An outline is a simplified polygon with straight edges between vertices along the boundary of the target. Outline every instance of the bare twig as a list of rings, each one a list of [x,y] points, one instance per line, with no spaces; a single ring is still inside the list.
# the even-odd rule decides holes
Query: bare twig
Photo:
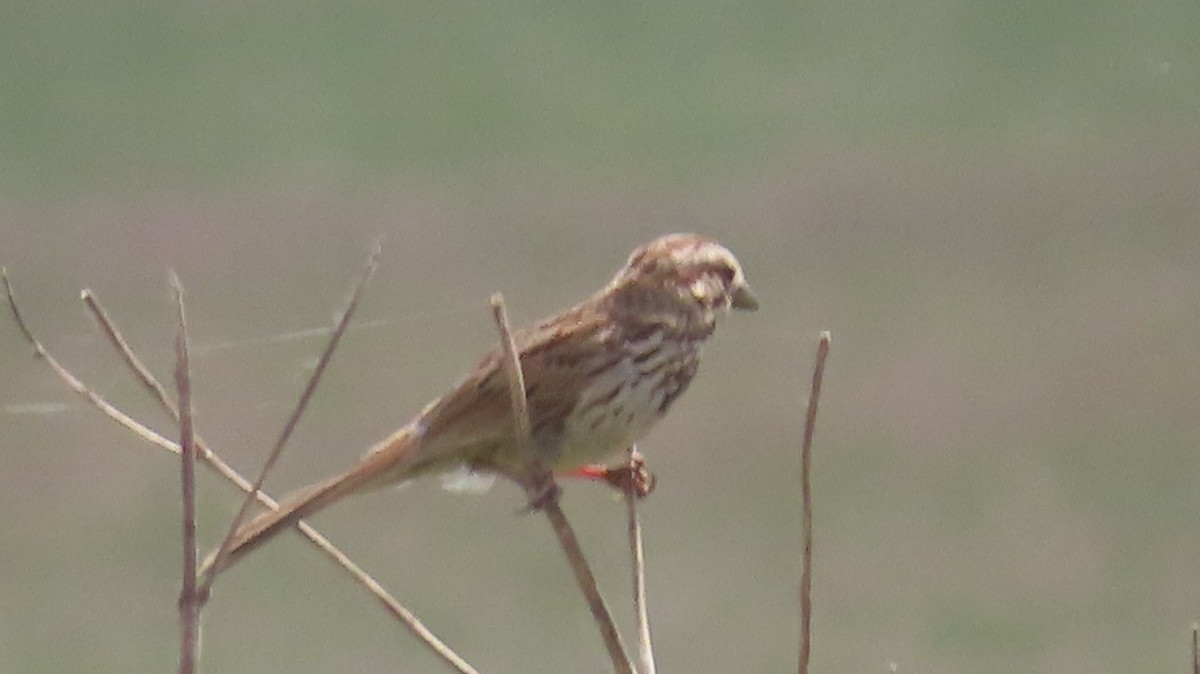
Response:
[[[638,648],[638,666],[640,674],[656,674],[656,667],[653,652],[646,599],[644,549],[642,534],[637,508],[638,495],[636,483],[632,476],[638,469],[637,462],[637,449],[635,444],[629,448],[629,466],[631,477],[624,489],[627,512],[627,524],[632,563],[633,600],[637,626]]]
[[[813,534],[813,519],[810,477],[811,467],[811,450],[824,367],[830,344],[831,336],[828,331],[823,331],[820,336],[806,416],[801,455],[801,485],[803,508],[802,541],[803,547],[803,566],[799,592],[800,616],[799,674],[807,674],[811,650],[811,601]]]
[[[83,289],[79,296],[99,323],[102,331],[143,385],[149,388],[171,418],[178,424],[179,418],[179,409],[164,387],[157,380],[149,370],[134,353],[123,336],[111,320],[90,289]],[[203,443],[197,434],[196,443],[199,448]]]
[[[262,467],[253,485],[253,490],[258,492],[278,459],[307,406],[321,377],[352,318],[368,282],[375,271],[380,246],[377,242],[369,255],[367,263],[335,328],[290,417]],[[228,553],[236,533],[254,501],[253,494],[248,494],[231,523],[202,583],[201,591],[206,594],[211,587],[222,561]]]
[[[619,674],[634,674],[633,668],[577,538],[557,500],[557,489],[547,468],[538,461],[531,434],[523,376],[518,354],[511,334],[502,294],[496,293],[491,300],[494,318],[500,335],[504,356],[502,363],[508,382],[513,416],[517,431],[517,440],[534,474],[525,477],[530,482],[524,486],[533,494],[536,504],[545,514],[550,522],[601,633],[615,672]]]
[[[163,386],[131,349],[120,331],[90,290],[84,289],[81,297],[100,325],[103,332],[136,376],[160,404],[174,422],[178,425],[180,418],[179,408]],[[260,504],[276,510],[279,505],[264,492],[254,490],[253,485],[212,450],[197,432],[194,439],[198,455],[211,469],[246,493],[253,494]],[[165,443],[151,441],[167,450],[179,454],[179,446],[169,441]],[[130,426],[117,419],[118,423],[130,430]]]
[[[478,674],[477,670],[432,633],[420,620],[312,526],[300,521],[296,527],[308,540],[342,566],[345,571],[377,599],[392,616],[399,620],[435,654],[461,674]],[[182,453],[179,445],[126,415],[90,389],[61,365],[44,347],[28,328],[16,303],[14,293],[6,273],[0,269],[8,300],[14,319],[36,353],[68,387],[117,423],[149,443],[176,454]],[[83,297],[109,339],[122,355],[138,377],[174,419],[179,421],[179,410],[163,387],[131,350],[119,331],[89,291],[85,291]],[[230,466],[197,435],[194,441],[200,456],[214,471],[246,493],[252,493],[261,505],[278,510],[278,503],[263,491],[255,492],[251,483]]]
[[[191,674],[195,673],[199,633],[199,616],[201,602],[197,593],[196,572],[197,560],[195,504],[195,452],[193,421],[191,410],[191,388],[186,317],[184,306],[182,285],[177,275],[171,271],[170,284],[177,309],[178,322],[175,343],[176,362],[175,377],[179,401],[180,417],[181,476],[183,547],[183,574],[179,605],[181,635],[180,674]]]
[[[47,363],[52,370],[72,391],[86,400],[119,424],[148,442],[167,449],[176,453],[180,451],[178,445],[164,436],[138,422],[122,412],[90,389],[61,365],[45,348],[27,326],[15,300],[15,294],[5,269],[0,269],[0,273],[5,287],[6,296],[13,316],[20,329],[33,348],[36,355]]]
[[[526,460],[528,470],[531,474],[535,473],[546,474],[550,469],[540,460],[532,444],[532,434],[523,372],[507,316],[504,300],[501,293],[494,293],[490,300],[494,319],[500,336],[504,357],[500,362],[506,377],[509,389],[512,416],[514,421],[517,441],[523,448],[522,454]]]
[[[1192,658],[1193,674],[1200,674],[1200,623],[1193,623],[1192,628]]]

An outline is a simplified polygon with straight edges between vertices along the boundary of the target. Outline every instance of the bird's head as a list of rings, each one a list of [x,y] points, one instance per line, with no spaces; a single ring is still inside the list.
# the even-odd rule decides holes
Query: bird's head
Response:
[[[731,308],[752,311],[758,308],[758,303],[747,282],[740,264],[729,250],[711,238],[695,234],[670,234],[658,238],[636,249],[631,255],[626,265],[616,276],[612,285],[659,296],[664,294],[678,301],[696,306],[711,318],[715,314],[728,312]]]

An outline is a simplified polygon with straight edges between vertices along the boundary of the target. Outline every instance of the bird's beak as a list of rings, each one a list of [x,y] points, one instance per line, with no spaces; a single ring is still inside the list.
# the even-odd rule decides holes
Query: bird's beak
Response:
[[[736,309],[751,311],[756,311],[759,307],[759,303],[755,296],[747,285],[739,285],[732,290],[731,306]]]

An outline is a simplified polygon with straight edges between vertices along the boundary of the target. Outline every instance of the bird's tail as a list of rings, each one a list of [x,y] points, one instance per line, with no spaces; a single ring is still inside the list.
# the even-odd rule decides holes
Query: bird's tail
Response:
[[[345,473],[300,489],[284,498],[277,509],[261,513],[236,531],[227,553],[214,572],[223,572],[279,533],[289,529],[303,519],[312,515],[349,495],[400,482],[412,476],[414,466],[411,461],[417,438],[405,428],[381,443],[357,464]],[[208,573],[216,561],[214,552],[201,565],[199,576]]]

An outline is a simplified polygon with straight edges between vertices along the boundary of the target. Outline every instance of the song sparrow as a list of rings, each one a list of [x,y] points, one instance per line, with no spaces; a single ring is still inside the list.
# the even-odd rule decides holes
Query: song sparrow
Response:
[[[717,319],[732,308],[754,310],[758,305],[734,256],[715,240],[694,234],[670,234],[635,249],[627,263],[603,290],[573,307],[513,335],[524,374],[534,448],[545,467],[563,471],[610,460],[643,436],[685,390],[697,371],[701,345],[713,332]],[[446,394],[430,403],[408,424],[376,445],[361,461],[345,473],[307,487],[285,499],[278,510],[265,512],[242,527],[236,534],[222,570],[294,523],[348,496],[425,475],[461,468],[519,478],[529,461],[518,451],[500,349],[495,349]]]

